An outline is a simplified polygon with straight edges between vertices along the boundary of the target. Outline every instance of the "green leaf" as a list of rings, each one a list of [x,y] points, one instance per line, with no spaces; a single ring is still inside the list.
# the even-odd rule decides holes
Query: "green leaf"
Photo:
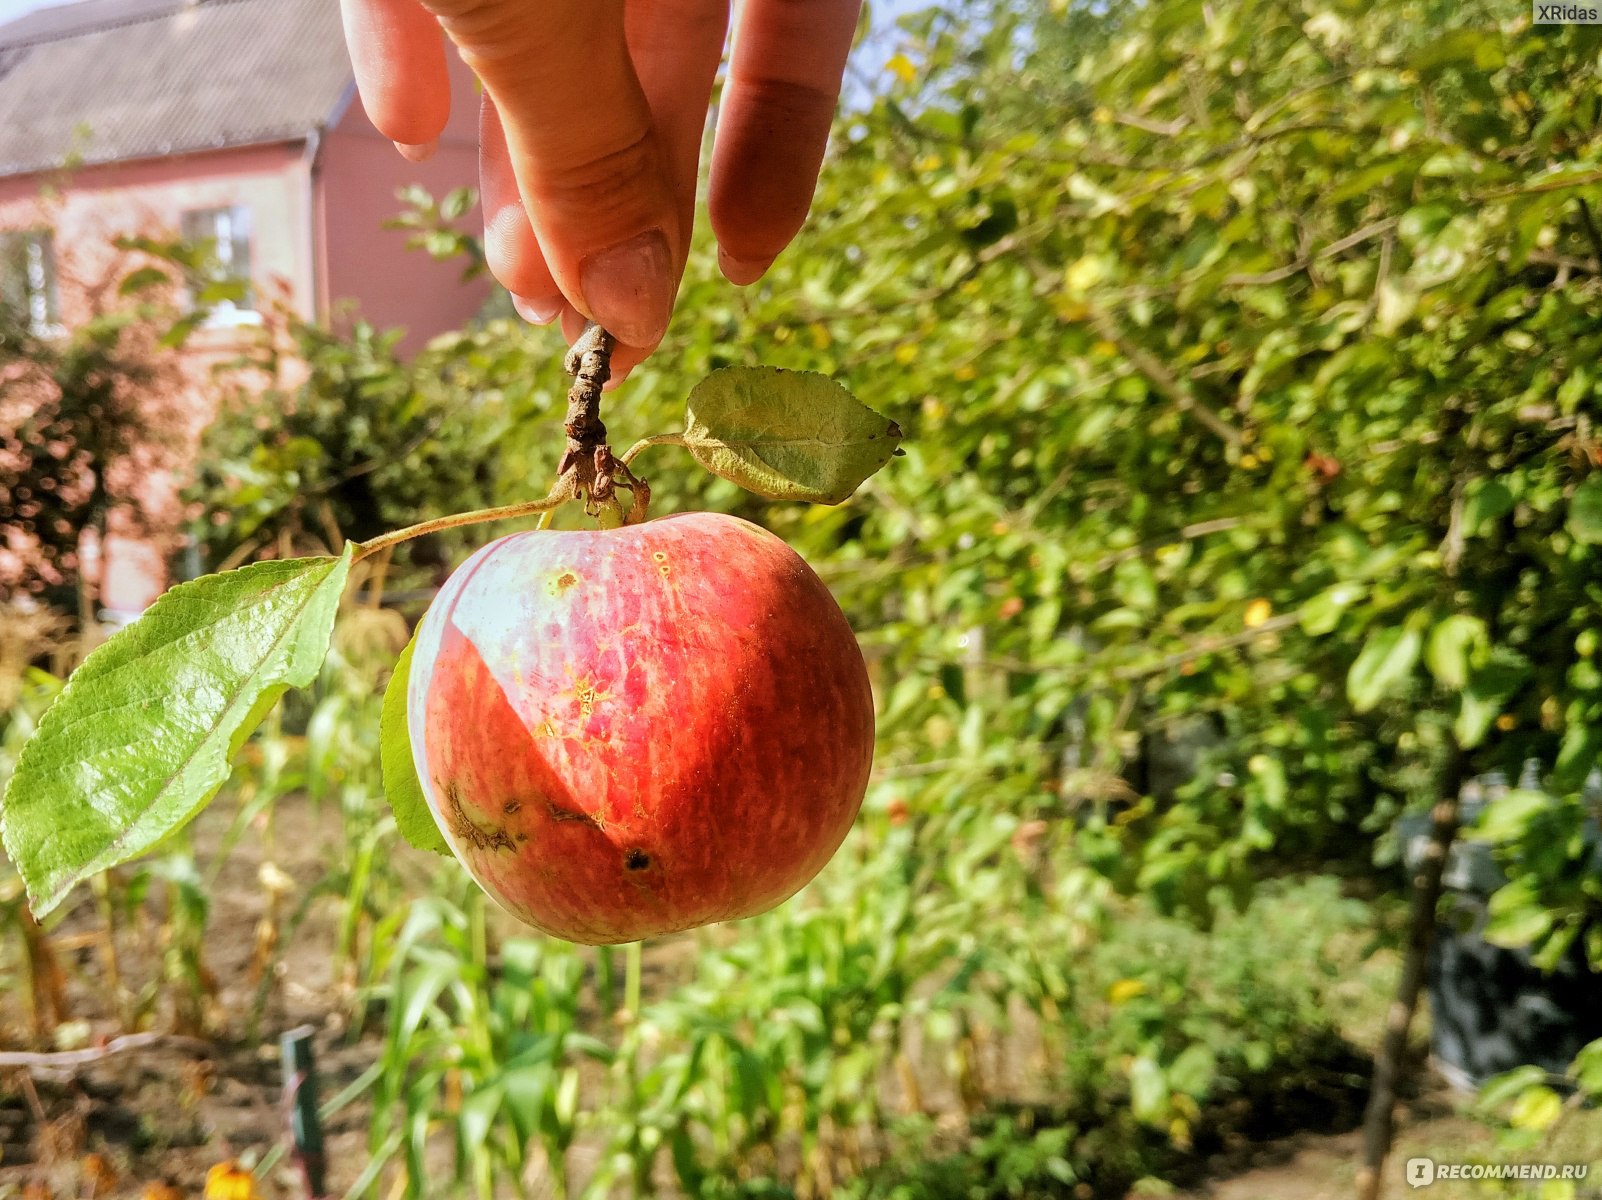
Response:
[[[452,853],[441,833],[426,800],[416,772],[407,719],[407,683],[416,640],[415,633],[399,656],[385,691],[380,721],[380,754],[384,789],[402,836],[415,848],[447,855]]]
[[[127,296],[146,290],[152,287],[165,285],[170,282],[170,278],[166,272],[153,266],[146,266],[130,272],[121,282],[118,290],[120,295]]]
[[[1299,613],[1300,625],[1311,636],[1322,636],[1336,629],[1345,610],[1365,595],[1365,588],[1360,585],[1351,583],[1341,583],[1322,591],[1303,604]]]
[[[762,497],[835,504],[847,499],[860,484],[890,460],[902,435],[898,426],[860,403],[840,384],[821,374],[764,367],[729,367],[711,373],[692,389],[687,405],[684,442],[694,457],[708,470]]]
[[[447,193],[440,205],[440,214],[445,220],[454,221],[465,215],[472,207],[476,200],[476,195],[473,189],[465,187],[458,187]]]
[[[1551,811],[1554,803],[1553,798],[1541,792],[1514,789],[1492,802],[1481,815],[1474,831],[1475,838],[1492,843],[1503,843],[1523,837],[1531,821],[1543,813]]]
[[[1583,1091],[1592,1096],[1602,1095],[1602,1038],[1591,1042],[1581,1049],[1570,1068],[1569,1073]]]
[[[1507,948],[1524,947],[1545,936],[1551,928],[1554,918],[1526,879],[1518,879],[1505,885],[1493,893],[1487,905],[1488,917],[1482,936],[1489,943]]]
[[[1480,479],[1469,486],[1463,508],[1462,525],[1465,536],[1472,537],[1486,534],[1491,526],[1512,510],[1514,503],[1514,497],[1506,485],[1495,479]]]
[[[213,280],[200,290],[195,299],[196,305],[204,310],[226,303],[238,303],[244,301],[248,288],[247,284],[242,280],[236,279]]]
[[[1530,673],[1529,663],[1523,656],[1503,646],[1491,652],[1490,660],[1484,665],[1473,670],[1461,697],[1459,711],[1454,724],[1454,734],[1463,748],[1473,748],[1481,742],[1493,722],[1523,685]]]
[[[1475,652],[1488,645],[1488,635],[1484,622],[1478,618],[1464,614],[1454,614],[1437,623],[1431,633],[1425,652],[1426,665],[1438,681],[1447,689],[1460,690],[1466,686]]]
[[[1533,1065],[1524,1065],[1498,1075],[1486,1081],[1481,1087],[1476,1099],[1476,1105],[1486,1111],[1494,1110],[1514,1099],[1531,1087],[1544,1084],[1548,1074],[1544,1069]]]
[[[1157,1123],[1167,1115],[1169,1103],[1169,1086],[1161,1067],[1150,1055],[1142,1054],[1134,1059],[1129,1070],[1131,1097],[1131,1110],[1137,1119],[1146,1123]]]
[[[174,322],[160,337],[157,344],[166,349],[174,349],[182,346],[193,332],[203,324],[207,315],[202,312],[194,312]]]
[[[1515,1101],[1509,1115],[1509,1121],[1515,1128],[1545,1130],[1555,1123],[1563,1113],[1563,1100],[1553,1089],[1543,1086],[1537,1086],[1526,1091]]]
[[[1579,542],[1590,545],[1602,544],[1602,474],[1593,473],[1576,491],[1571,500],[1567,522],[1569,532]]]
[[[1406,681],[1418,659],[1422,638],[1416,630],[1394,626],[1377,630],[1371,634],[1349,670],[1347,684],[1348,697],[1357,712],[1367,712],[1389,696],[1397,692]]]
[[[1175,1090],[1196,1098],[1203,1098],[1212,1086],[1216,1073],[1216,1056],[1211,1047],[1201,1042],[1195,1042],[1182,1051],[1170,1066],[1167,1075],[1170,1086]]]
[[[199,579],[171,589],[139,619],[94,651],[78,668],[25,747],[5,793],[0,834],[26,884],[35,915],[42,917],[58,905],[73,886],[88,876],[134,858],[191,820],[228,777],[230,757],[285,689],[313,683],[325,657],[340,597],[351,565],[350,546],[340,557],[273,561]]]

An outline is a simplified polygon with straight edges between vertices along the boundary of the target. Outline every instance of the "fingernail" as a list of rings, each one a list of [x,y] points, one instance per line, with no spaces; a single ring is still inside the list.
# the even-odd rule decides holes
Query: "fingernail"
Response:
[[[720,247],[718,253],[719,268],[727,279],[738,286],[746,286],[759,280],[771,266],[775,259],[757,260],[741,260],[730,255]]]
[[[559,317],[563,310],[563,301],[559,298],[530,299],[513,295],[512,299],[514,308],[523,319],[535,325],[548,325]]]
[[[409,161],[415,163],[423,163],[433,156],[438,146],[438,139],[436,138],[424,143],[412,144],[397,142],[393,143],[401,155]]]
[[[670,249],[662,231],[655,229],[593,255],[582,264],[581,281],[584,297],[594,319],[625,344],[642,347],[653,346],[664,335],[670,315],[675,286]]]

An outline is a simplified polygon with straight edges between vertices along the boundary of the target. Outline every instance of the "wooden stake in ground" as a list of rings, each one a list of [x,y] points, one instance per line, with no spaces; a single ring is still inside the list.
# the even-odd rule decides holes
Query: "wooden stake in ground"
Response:
[[[1396,1088],[1435,932],[1436,916],[1448,854],[1458,831],[1460,794],[1465,782],[1466,759],[1454,739],[1439,790],[1439,798],[1433,808],[1430,840],[1413,880],[1414,891],[1406,953],[1396,995],[1388,1014],[1384,1037],[1376,1059],[1370,1097],[1364,1116],[1362,1157],[1355,1190],[1358,1200],[1378,1200],[1382,1192],[1382,1171],[1391,1147]]]

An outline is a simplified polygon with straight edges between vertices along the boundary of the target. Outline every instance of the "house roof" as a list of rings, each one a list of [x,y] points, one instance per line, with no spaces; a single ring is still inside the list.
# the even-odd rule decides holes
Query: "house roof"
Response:
[[[0,26],[0,176],[29,173],[75,163],[90,164],[304,138],[337,115],[353,83],[335,0],[81,0],[71,4],[40,10]]]

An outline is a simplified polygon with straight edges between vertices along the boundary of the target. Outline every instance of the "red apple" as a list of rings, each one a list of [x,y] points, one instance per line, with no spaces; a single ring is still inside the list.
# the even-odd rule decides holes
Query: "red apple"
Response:
[[[589,944],[618,943],[756,914],[788,898],[816,875],[840,845],[861,805],[871,762],[875,724],[865,662],[844,616],[817,574],[778,537],[737,518],[696,512],[612,530],[514,533],[482,548],[451,576],[419,627],[407,696],[415,764],[433,815],[456,854],[487,892],[518,918],[551,935]]]

